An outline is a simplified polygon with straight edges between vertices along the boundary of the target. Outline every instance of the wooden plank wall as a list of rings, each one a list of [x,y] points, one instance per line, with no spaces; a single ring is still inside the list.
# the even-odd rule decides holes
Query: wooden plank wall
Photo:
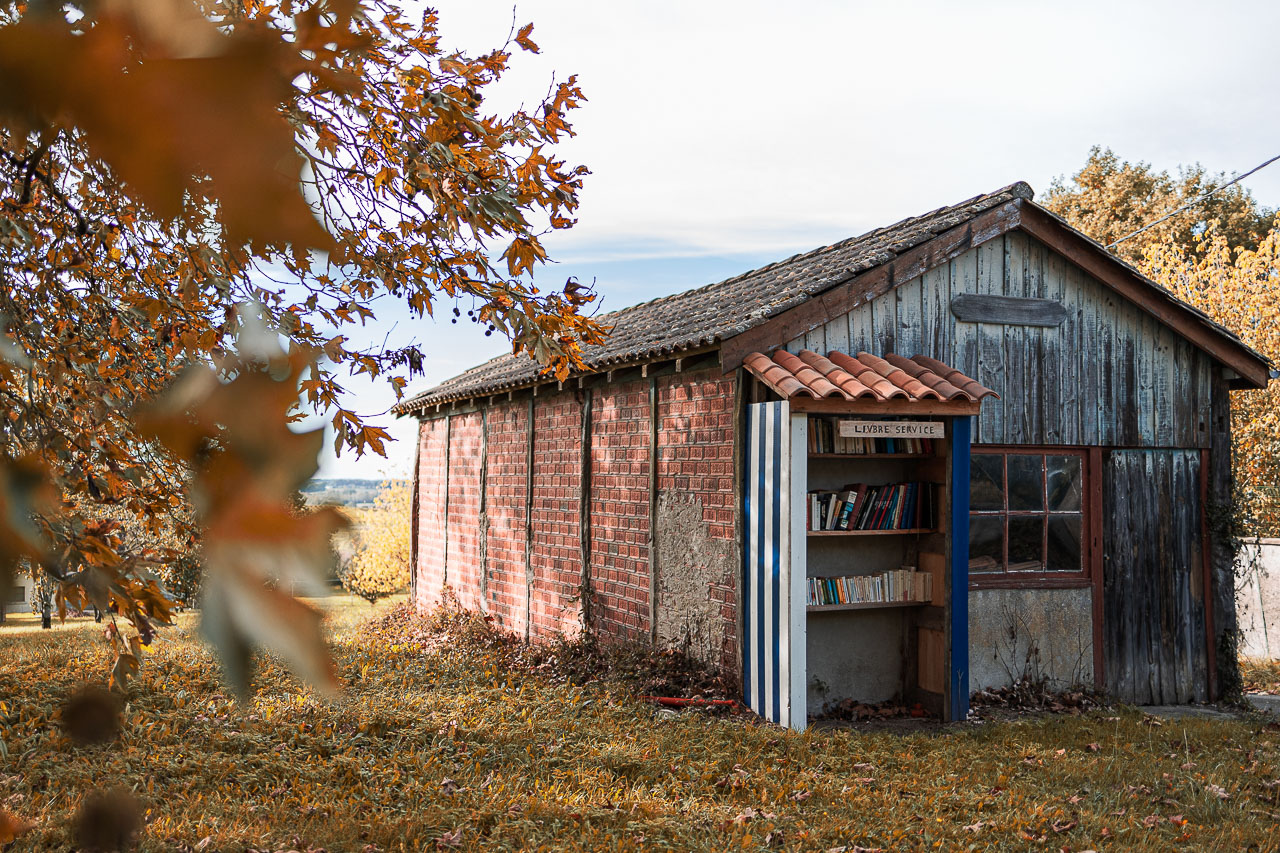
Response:
[[[1001,394],[1001,401],[986,400],[975,428],[974,443],[1099,446],[1208,448],[1207,412],[1212,371],[1212,360],[1035,239],[1016,230],[992,240],[787,344],[787,350],[895,352],[904,356],[927,355],[949,363]],[[950,299],[961,292],[1059,300],[1066,310],[1066,320],[1057,328],[958,322],[950,311]]]
[[[1119,700],[1136,704],[1177,704],[1208,700],[1207,655],[1205,626],[1204,567],[1201,529],[1200,452],[1192,450],[1115,450],[1103,465],[1104,577],[1104,668],[1109,692]]]

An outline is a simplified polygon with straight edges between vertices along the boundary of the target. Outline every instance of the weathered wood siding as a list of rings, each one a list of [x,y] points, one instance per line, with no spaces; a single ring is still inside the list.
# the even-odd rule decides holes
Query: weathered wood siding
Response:
[[[1119,450],[1108,453],[1103,466],[1104,671],[1109,692],[1120,700],[1136,704],[1175,704],[1207,700],[1208,692],[1200,485],[1201,454],[1197,451],[1159,450]]]
[[[1001,394],[1001,400],[985,400],[974,434],[974,443],[1196,448],[1209,446],[1208,411],[1212,362],[1206,355],[1029,235],[1015,231],[992,240],[787,344],[792,353],[805,347],[824,354],[830,349],[931,356],[952,365]],[[960,322],[951,314],[951,298],[962,293],[1050,299],[1062,303],[1067,318],[1057,327]]]

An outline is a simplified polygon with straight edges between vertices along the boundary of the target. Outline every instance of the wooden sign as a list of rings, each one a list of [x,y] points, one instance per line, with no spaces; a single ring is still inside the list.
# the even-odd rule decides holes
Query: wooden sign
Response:
[[[844,437],[889,438],[945,438],[944,423],[939,421],[901,421],[840,419],[839,424],[839,436]]]
[[[950,306],[952,314],[960,321],[977,323],[1053,327],[1061,325],[1066,317],[1066,308],[1057,300],[980,294],[960,294],[952,298]]]

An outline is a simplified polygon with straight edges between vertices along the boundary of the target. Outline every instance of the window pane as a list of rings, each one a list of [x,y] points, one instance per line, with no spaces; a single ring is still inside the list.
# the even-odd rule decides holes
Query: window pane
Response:
[[[1080,456],[1047,456],[1047,485],[1048,507],[1049,511],[1079,511],[1081,506],[1082,469]]]
[[[1003,494],[1003,454],[974,454],[971,459],[970,509],[976,511],[1004,510]]]
[[[970,518],[969,533],[969,570],[973,573],[1000,571],[1003,564],[1003,518],[975,516]]]
[[[1055,516],[1050,518],[1048,525],[1047,559],[1049,571],[1068,571],[1074,572],[1082,570],[1081,551],[1081,516]]]
[[[1043,456],[1017,455],[1010,454],[1008,458],[1009,511],[1043,511],[1043,489],[1044,483]]]
[[[1027,517],[1015,517],[1009,517],[1009,571],[1039,572],[1043,570],[1043,516]]]

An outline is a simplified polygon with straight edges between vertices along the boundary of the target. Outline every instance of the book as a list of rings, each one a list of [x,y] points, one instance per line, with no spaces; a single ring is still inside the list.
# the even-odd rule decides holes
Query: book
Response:
[[[871,575],[860,575],[814,578],[807,578],[807,604],[813,606],[824,606],[842,604],[909,603],[927,603],[933,598],[932,575],[908,566]]]

